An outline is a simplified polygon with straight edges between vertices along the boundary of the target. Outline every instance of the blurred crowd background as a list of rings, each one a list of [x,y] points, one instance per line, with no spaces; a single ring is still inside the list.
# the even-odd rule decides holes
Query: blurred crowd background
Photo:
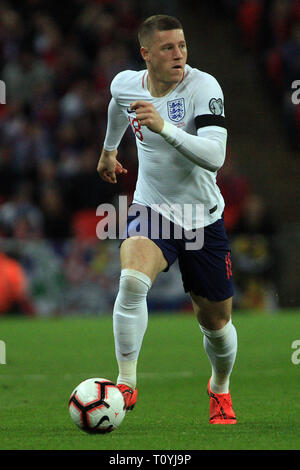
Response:
[[[6,104],[0,104],[0,290],[0,312],[17,311],[30,314],[50,314],[78,310],[99,313],[110,310],[117,287],[118,271],[118,244],[97,240],[95,227],[97,223],[96,208],[103,202],[117,203],[118,194],[126,195],[131,202],[137,171],[136,149],[133,135],[127,130],[119,150],[119,157],[128,170],[128,176],[120,178],[117,185],[109,185],[99,178],[96,169],[106,129],[106,116],[110,95],[109,84],[120,70],[144,68],[137,40],[137,27],[144,18],[152,14],[163,13],[186,18],[193,13],[193,1],[119,0],[65,0],[59,3],[48,0],[33,0],[13,1],[3,0],[0,5],[0,77],[6,85]],[[287,150],[297,160],[300,150],[300,106],[291,102],[291,83],[300,79],[300,0],[222,0],[202,3],[209,5],[211,25],[221,17],[236,33],[237,47],[255,62],[265,94],[276,104],[274,111],[282,122],[282,133]],[[253,189],[253,181],[232,154],[229,145],[227,160],[217,179],[226,202],[225,220],[228,233],[232,240],[232,254],[236,285],[236,308],[275,310],[280,306],[279,266],[275,239],[278,226],[264,196]],[[187,300],[178,286],[179,279],[176,271],[165,277],[149,299],[154,310],[189,308]],[[190,64],[201,69],[201,56],[198,63]],[[228,101],[234,98],[234,88],[231,95],[225,97]],[[189,26],[185,23],[186,35],[189,36]],[[222,83],[222,69],[217,77]]]

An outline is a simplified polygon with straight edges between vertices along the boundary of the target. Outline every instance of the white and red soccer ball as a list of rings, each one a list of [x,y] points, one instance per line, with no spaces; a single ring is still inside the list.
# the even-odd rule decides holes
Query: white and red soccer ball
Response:
[[[69,401],[69,409],[70,415],[74,423],[81,429],[89,433],[98,433],[102,434],[111,432],[120,426],[126,413],[124,399],[122,394],[116,385],[109,380],[102,378],[90,378],[80,383],[72,392]]]

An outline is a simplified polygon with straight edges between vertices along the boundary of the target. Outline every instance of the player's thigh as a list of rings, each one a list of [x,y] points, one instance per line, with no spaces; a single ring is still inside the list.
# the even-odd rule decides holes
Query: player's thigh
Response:
[[[196,295],[192,292],[190,292],[190,296],[192,301],[194,311],[197,317],[198,322],[205,328],[214,330],[223,328],[230,319],[232,311],[232,297],[221,301],[211,301],[206,298]]]
[[[160,248],[150,239],[142,236],[136,236],[125,239],[120,248],[121,269],[134,269],[147,275],[153,283],[157,275],[167,267],[167,262]]]

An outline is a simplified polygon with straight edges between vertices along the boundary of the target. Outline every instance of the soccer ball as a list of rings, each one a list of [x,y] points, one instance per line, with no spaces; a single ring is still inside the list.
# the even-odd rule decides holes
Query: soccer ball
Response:
[[[81,429],[89,433],[99,433],[101,434],[108,433],[118,428],[123,420],[126,413],[123,395],[116,385],[109,380],[104,378],[90,378],[80,383],[72,392],[69,401],[69,409],[70,415],[74,423]]]

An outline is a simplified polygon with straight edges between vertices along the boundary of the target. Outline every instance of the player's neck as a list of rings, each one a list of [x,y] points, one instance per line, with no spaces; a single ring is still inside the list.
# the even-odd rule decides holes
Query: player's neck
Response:
[[[147,80],[147,87],[150,94],[154,97],[163,97],[175,88],[176,88],[179,82],[173,83],[164,82],[155,80],[154,78],[150,76],[150,73],[148,73]]]

